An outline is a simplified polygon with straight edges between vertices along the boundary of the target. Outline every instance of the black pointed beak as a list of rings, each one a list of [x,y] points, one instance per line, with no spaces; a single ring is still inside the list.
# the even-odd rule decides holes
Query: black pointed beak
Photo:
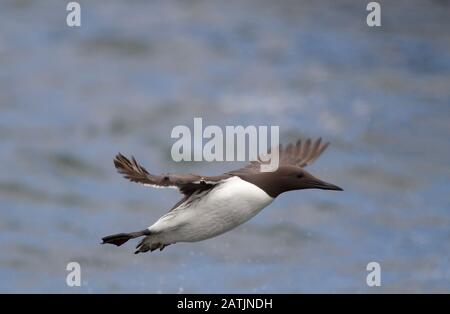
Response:
[[[311,186],[311,188],[326,190],[333,190],[338,191],[342,191],[344,190],[340,187],[336,185],[324,181],[317,179],[312,180],[314,181],[309,182]]]

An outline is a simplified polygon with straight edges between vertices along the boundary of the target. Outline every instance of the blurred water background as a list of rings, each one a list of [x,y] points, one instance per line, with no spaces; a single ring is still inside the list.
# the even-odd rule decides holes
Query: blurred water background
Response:
[[[82,27],[66,27],[66,1],[1,0],[0,17],[0,292],[28,292],[97,293],[116,292],[184,293],[357,292],[450,292],[450,167],[450,3],[446,1],[382,1],[382,28],[369,28],[366,24],[366,1],[81,1]],[[172,127],[182,124],[192,126],[194,117],[202,117],[205,125],[279,125],[283,143],[305,136],[325,138],[333,144],[309,171],[346,189],[340,193],[312,190],[283,195],[247,224],[226,234],[204,242],[171,246],[162,252],[133,256],[133,242],[119,248],[99,245],[101,237],[112,233],[144,229],[170,208],[180,197],[176,190],[152,190],[128,182],[115,172],[112,161],[116,153],[134,154],[150,171],[194,172],[213,174],[232,169],[235,163],[174,163],[170,157]],[[66,263],[77,260],[82,266],[82,288],[66,287]],[[366,265],[375,260],[382,266],[382,287],[370,289],[366,284]]]

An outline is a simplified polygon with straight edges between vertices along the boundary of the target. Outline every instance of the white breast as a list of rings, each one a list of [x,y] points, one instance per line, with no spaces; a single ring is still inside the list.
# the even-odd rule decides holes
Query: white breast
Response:
[[[241,223],[249,219],[259,212],[263,208],[269,204],[274,200],[266,192],[255,185],[239,178],[237,176],[228,179],[217,188],[212,190],[212,192],[199,208],[207,213],[222,217],[223,216],[234,218]]]
[[[198,200],[185,207],[181,206],[160,219],[149,230],[161,232],[167,231],[167,242],[194,241],[198,241],[216,236],[229,230],[245,222],[261,211],[261,210],[274,200],[267,193],[255,185],[239,178],[237,176],[227,179]]]

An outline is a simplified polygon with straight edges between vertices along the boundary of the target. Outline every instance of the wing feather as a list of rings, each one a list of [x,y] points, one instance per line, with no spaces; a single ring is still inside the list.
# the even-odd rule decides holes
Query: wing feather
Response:
[[[118,172],[131,181],[134,182],[153,187],[171,187],[178,188],[184,195],[191,195],[194,191],[201,190],[206,190],[211,188],[229,176],[204,177],[196,174],[173,174],[165,173],[167,174],[154,175],[148,172],[144,167],[139,164],[133,156],[129,159],[120,153],[115,156],[114,164]]]
[[[284,147],[280,144],[277,148],[272,148],[268,150],[268,154],[274,149],[278,149],[279,153],[279,165],[289,165],[301,167],[305,167],[312,164],[325,150],[329,145],[329,143],[323,143],[321,137],[313,142],[310,138],[303,141],[300,139],[295,142],[295,144],[291,143]],[[244,172],[260,172],[260,166],[263,162],[260,159],[256,161],[252,161],[242,168],[230,172],[228,173],[234,174]]]

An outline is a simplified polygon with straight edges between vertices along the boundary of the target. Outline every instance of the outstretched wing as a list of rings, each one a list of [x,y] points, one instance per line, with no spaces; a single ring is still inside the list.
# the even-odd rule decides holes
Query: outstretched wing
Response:
[[[298,140],[295,144],[291,143],[283,149],[280,145],[280,163],[286,165],[292,165],[300,167],[305,167],[313,163],[325,150],[329,145],[329,143],[322,143],[322,139],[320,138],[314,141],[313,142],[310,138],[305,141]]]
[[[314,141],[310,139],[304,140],[306,141],[299,140],[295,143],[291,143],[284,147],[280,144],[278,148],[272,148],[274,149],[278,149],[279,153],[279,166],[288,165],[301,167],[305,167],[313,163],[325,150],[329,145],[329,143],[322,143],[322,139],[320,138]],[[260,159],[256,161],[252,161],[244,167],[240,169],[229,172],[230,174],[244,172],[259,172],[261,164],[265,164]],[[269,149],[269,154],[272,149]]]
[[[181,192],[187,196],[191,195],[193,192],[210,189],[228,176],[205,177],[193,174],[168,174],[155,175],[151,174],[142,166],[137,162],[133,156],[129,159],[119,153],[114,160],[114,164],[119,173],[120,173],[126,178],[133,182],[140,183],[147,186],[158,187],[169,187],[178,188]]]

